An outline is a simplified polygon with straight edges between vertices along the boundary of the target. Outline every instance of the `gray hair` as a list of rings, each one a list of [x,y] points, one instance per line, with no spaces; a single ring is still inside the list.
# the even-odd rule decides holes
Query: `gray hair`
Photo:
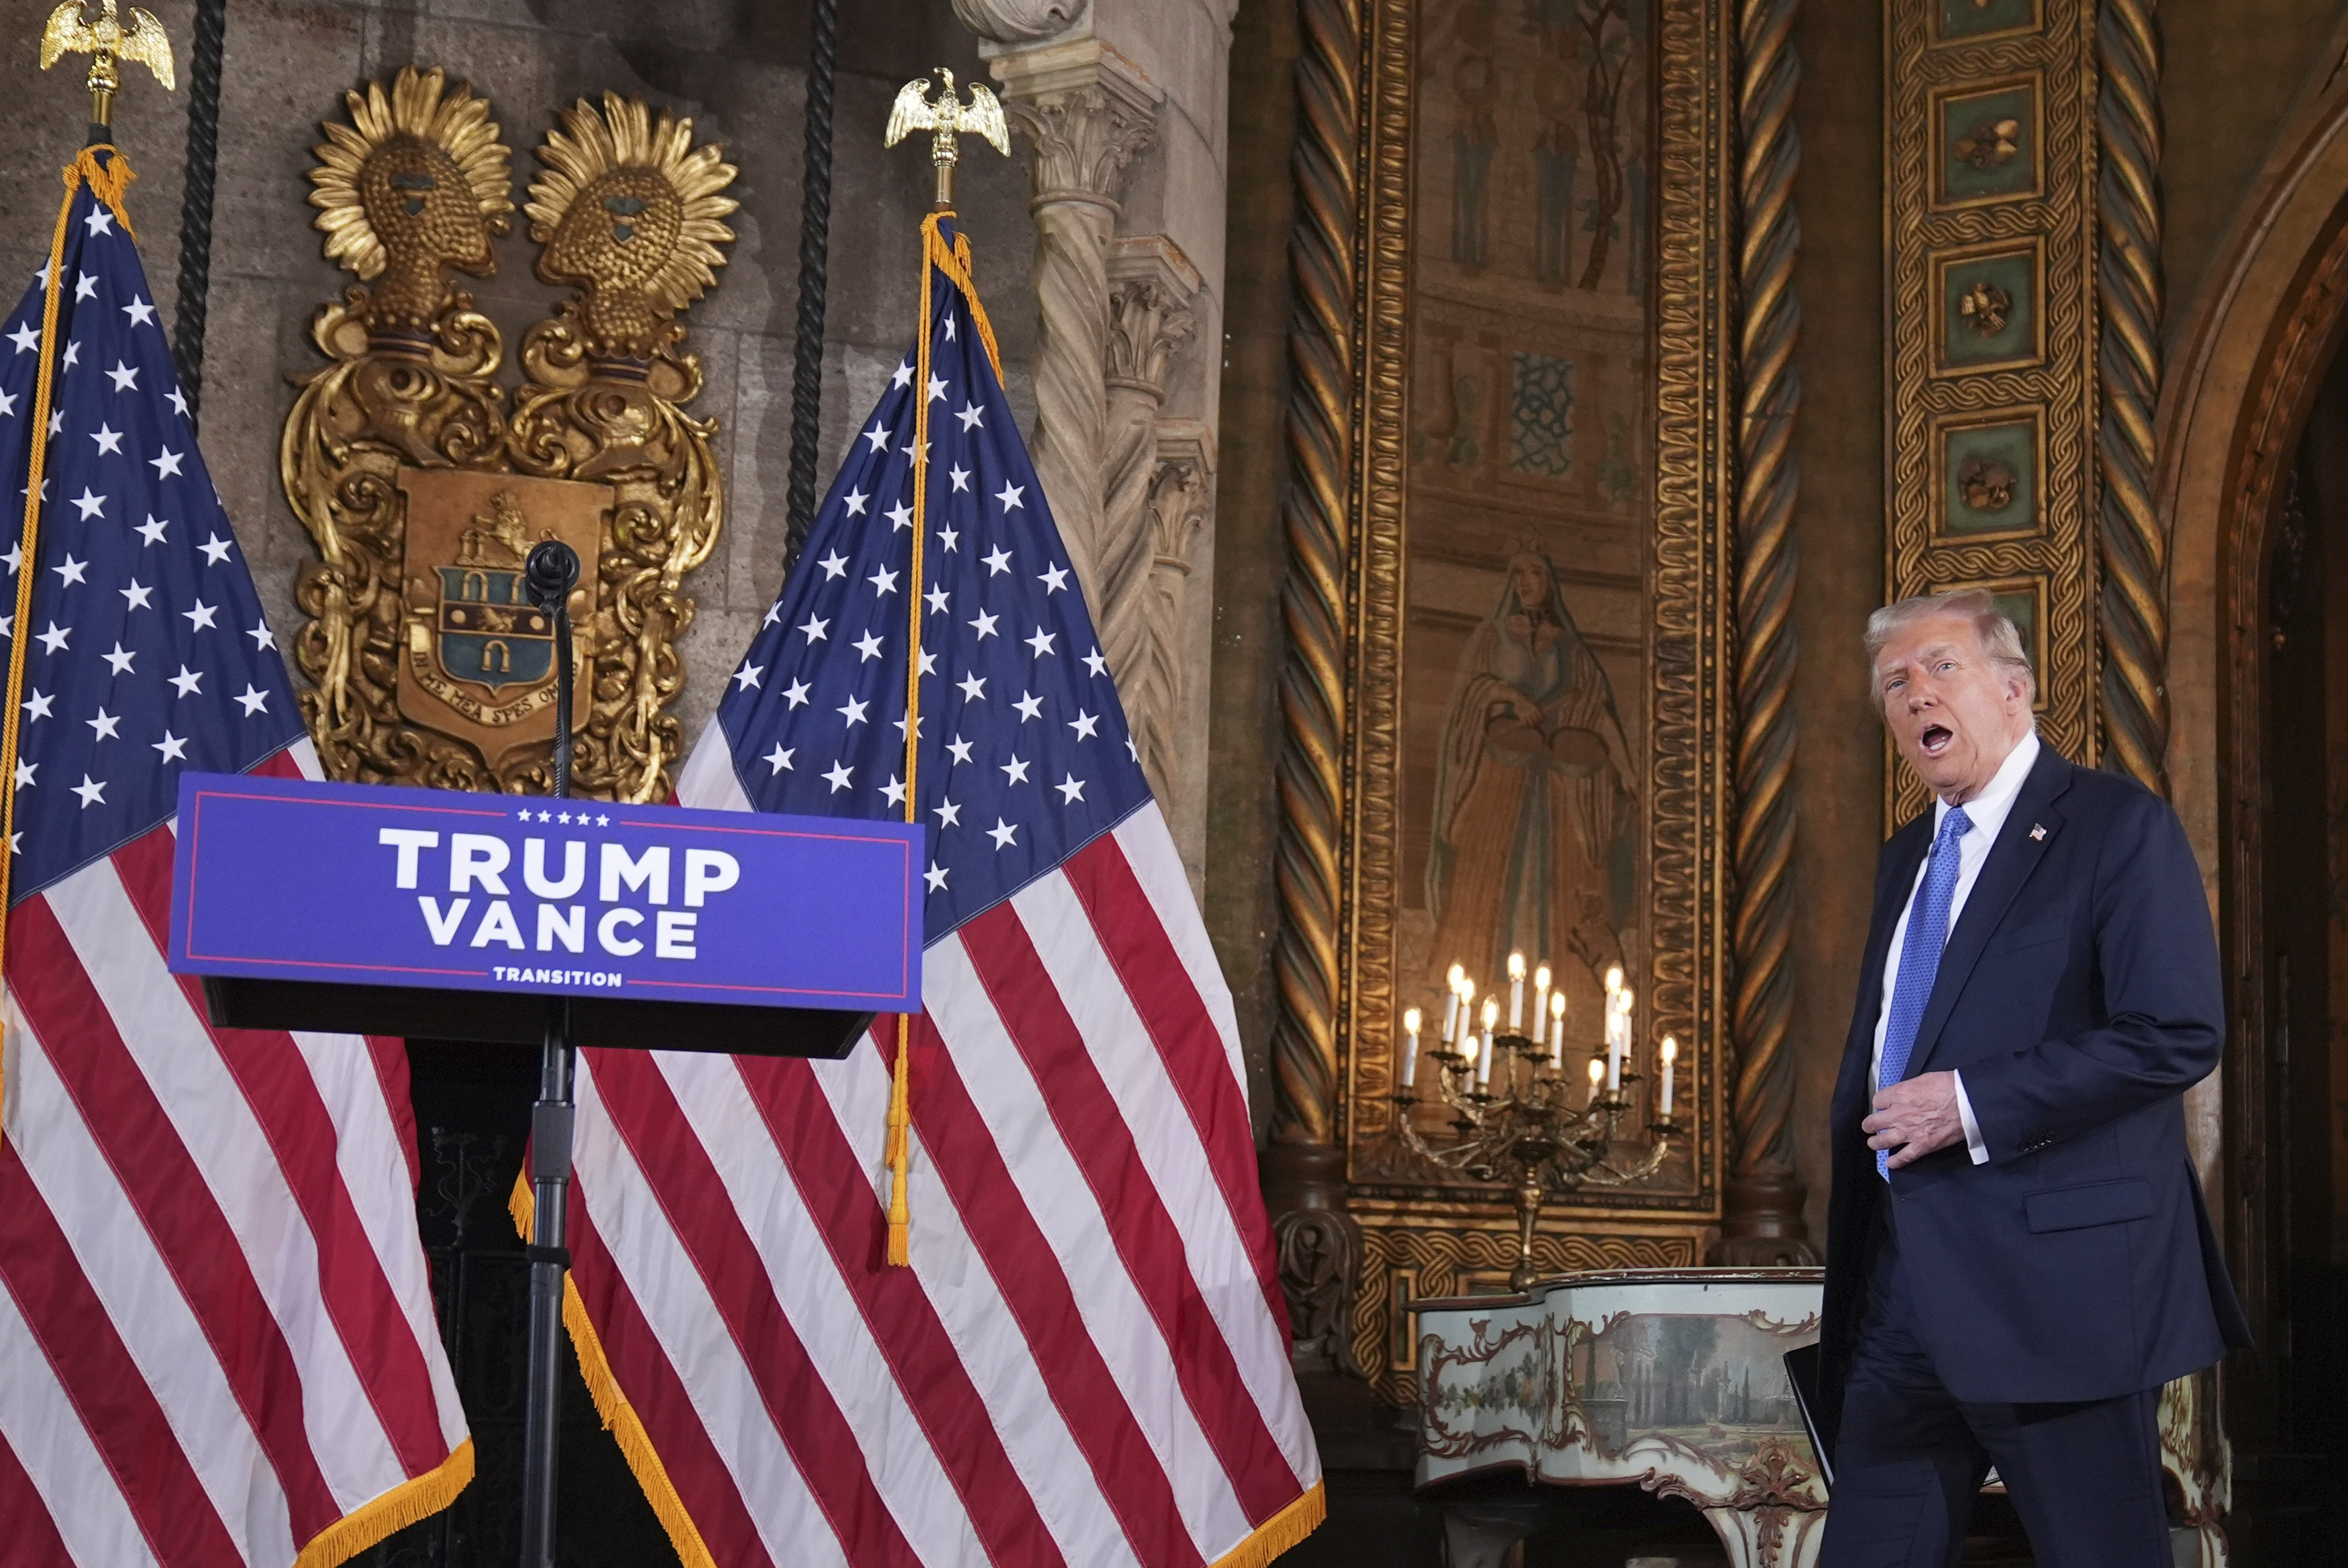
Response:
[[[1864,641],[1871,680],[1881,651],[1898,634],[1920,621],[1942,616],[1970,619],[1981,649],[1994,664],[2021,675],[2026,695],[2035,701],[2035,678],[2015,622],[1997,609],[1993,596],[1985,589],[1971,588],[1902,600],[1872,611],[1865,630]]]

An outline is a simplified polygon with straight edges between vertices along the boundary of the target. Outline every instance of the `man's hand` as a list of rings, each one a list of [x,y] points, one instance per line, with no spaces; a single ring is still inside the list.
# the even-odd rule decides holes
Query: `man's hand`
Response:
[[[1873,1112],[1861,1122],[1870,1148],[1890,1151],[1889,1166],[1897,1169],[1965,1139],[1955,1091],[1956,1077],[1952,1071],[1935,1071],[1890,1085],[1874,1095]]]

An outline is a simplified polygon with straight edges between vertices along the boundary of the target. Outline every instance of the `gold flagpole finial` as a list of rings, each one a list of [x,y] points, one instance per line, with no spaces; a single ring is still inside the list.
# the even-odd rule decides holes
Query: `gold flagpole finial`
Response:
[[[128,29],[120,24],[117,0],[99,0],[101,12],[95,23],[83,19],[84,0],[67,0],[49,15],[43,33],[39,63],[46,71],[66,54],[88,54],[92,58],[86,84],[92,96],[91,122],[99,127],[110,126],[111,101],[121,86],[118,62],[130,61],[147,65],[167,92],[176,87],[172,52],[166,32],[154,15],[133,6]]]
[[[972,83],[967,103],[956,97],[953,72],[942,67],[937,73],[944,85],[938,99],[929,100],[930,78],[919,78],[903,86],[895,100],[884,137],[884,147],[893,147],[913,130],[932,130],[932,159],[936,172],[935,206],[940,210],[953,206],[953,176],[958,158],[958,136],[963,133],[976,134],[1007,157],[1010,151],[1007,124],[999,100],[985,85]]]

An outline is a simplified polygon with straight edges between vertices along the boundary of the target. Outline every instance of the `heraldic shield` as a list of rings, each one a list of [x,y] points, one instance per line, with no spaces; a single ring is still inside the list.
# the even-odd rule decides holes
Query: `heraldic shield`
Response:
[[[575,633],[574,785],[581,794],[636,802],[667,797],[682,733],[670,708],[685,680],[676,643],[695,612],[684,579],[715,549],[725,506],[713,422],[686,414],[703,382],[677,314],[716,283],[735,172],[714,146],[695,146],[691,122],[611,95],[566,108],[541,143],[527,206],[540,280],[571,292],[521,334],[520,386],[501,385],[505,333],[451,275],[492,276],[512,215],[510,158],[485,99],[436,70],[412,68],[345,96],[348,123],[328,122],[309,179],[327,255],[362,280],[314,316],[310,337],[328,363],[304,377],[281,438],[280,479],[318,550],[296,579],[303,710],[324,767],[335,779],[533,794],[550,789],[555,694],[551,624],[522,593],[520,571],[531,546],[551,538],[570,543],[583,566],[570,608]]]
[[[407,502],[402,574],[406,602],[406,644],[397,676],[401,710],[409,715],[429,712],[435,702],[448,711],[433,714],[438,726],[471,741],[494,768],[514,747],[551,741],[555,699],[552,617],[530,605],[521,579],[528,552],[540,542],[559,538],[580,555],[582,584],[594,583],[602,538],[616,497],[606,485],[449,469],[400,468],[397,487]],[[574,639],[574,727],[584,729],[589,716],[593,605],[588,588],[574,589],[571,609],[574,626],[586,633]]]

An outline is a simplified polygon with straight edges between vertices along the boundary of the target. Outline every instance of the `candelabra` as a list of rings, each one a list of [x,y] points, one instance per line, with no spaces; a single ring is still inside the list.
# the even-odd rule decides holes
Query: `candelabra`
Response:
[[[1667,1035],[1657,1050],[1661,1067],[1656,1118],[1641,1130],[1622,1125],[1635,1111],[1631,1087],[1642,1080],[1633,1064],[1631,998],[1618,968],[1608,972],[1604,1046],[1589,1059],[1587,1100],[1572,1103],[1578,1080],[1564,1070],[1564,994],[1550,991],[1550,968],[1540,968],[1532,1037],[1521,1033],[1524,964],[1521,955],[1510,955],[1509,1029],[1495,1033],[1500,1008],[1496,995],[1482,1003],[1480,1037],[1475,1027],[1474,986],[1454,964],[1450,976],[1452,995],[1439,1047],[1423,1053],[1437,1066],[1436,1102],[1450,1110],[1449,1139],[1439,1143],[1424,1134],[1414,1120],[1421,1016],[1415,1007],[1405,1014],[1409,1053],[1394,1099],[1399,1137],[1415,1153],[1442,1169],[1457,1170],[1478,1183],[1504,1183],[1512,1187],[1519,1227],[1518,1255],[1509,1277],[1511,1289],[1527,1290],[1536,1278],[1532,1245],[1539,1215],[1550,1192],[1619,1186],[1651,1180],[1668,1157],[1673,1137],[1684,1132],[1672,1114],[1677,1042]],[[1618,1148],[1644,1143],[1643,1152],[1627,1163],[1615,1158]]]

